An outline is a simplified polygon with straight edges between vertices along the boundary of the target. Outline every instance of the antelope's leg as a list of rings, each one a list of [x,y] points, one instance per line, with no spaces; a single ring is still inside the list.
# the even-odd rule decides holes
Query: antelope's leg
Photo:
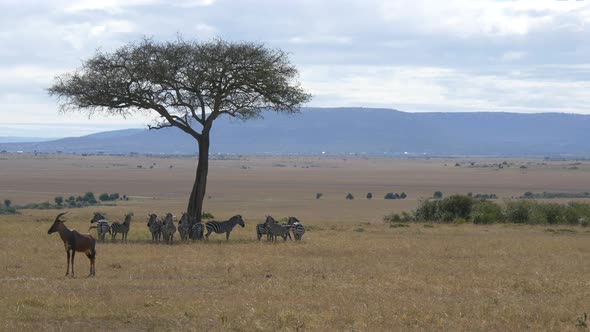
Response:
[[[68,276],[69,274],[70,257],[70,254],[69,249],[66,248],[67,258],[67,267],[65,276]]]

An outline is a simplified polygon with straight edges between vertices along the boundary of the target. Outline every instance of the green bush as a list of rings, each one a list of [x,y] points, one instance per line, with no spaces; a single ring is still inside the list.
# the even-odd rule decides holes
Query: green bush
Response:
[[[81,202],[82,201],[86,202],[90,204],[94,204],[98,203],[95,197],[93,192],[88,192],[81,198]]]
[[[215,218],[213,214],[212,216],[212,214],[207,212],[203,212],[202,215],[202,219],[213,219]]]
[[[481,201],[477,201],[473,204],[470,215],[470,218],[474,224],[490,224],[502,221],[503,216],[501,207],[497,204],[493,202],[483,200]]]
[[[531,202],[527,201],[511,201],[506,204],[505,212],[504,213],[506,221],[511,223],[522,224],[529,223],[529,219]]]
[[[102,201],[108,201],[110,200],[109,195],[108,193],[103,193],[99,195],[99,200]]]
[[[433,194],[433,198],[438,199],[442,199],[443,195],[441,191],[435,191]]]
[[[461,218],[465,219],[469,218],[471,212],[471,208],[473,203],[473,199],[463,195],[453,195],[440,200],[440,208],[443,212],[444,220],[448,222],[453,220],[457,218]]]

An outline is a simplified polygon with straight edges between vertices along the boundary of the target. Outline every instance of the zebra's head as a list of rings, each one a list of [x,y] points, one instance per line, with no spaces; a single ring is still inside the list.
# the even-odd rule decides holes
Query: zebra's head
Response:
[[[243,220],[241,215],[237,215],[231,218],[236,220],[236,224],[238,224],[243,227],[245,227],[245,224]]]
[[[157,220],[157,215],[155,214],[149,214],[148,217],[148,221],[147,226],[150,227],[150,225],[156,222]]]
[[[295,217],[289,217],[287,223],[289,225],[294,225],[300,223],[300,221]]]
[[[95,223],[101,220],[103,220],[105,219],[103,215],[101,213],[95,212],[93,217],[90,221],[90,223]]]
[[[266,219],[264,223],[264,226],[268,226],[274,223],[276,223],[276,222],[272,216],[268,215],[267,217],[266,215]]]

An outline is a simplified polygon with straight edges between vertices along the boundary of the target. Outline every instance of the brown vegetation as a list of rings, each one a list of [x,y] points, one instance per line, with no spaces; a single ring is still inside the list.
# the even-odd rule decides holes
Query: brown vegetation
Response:
[[[193,159],[167,159],[97,157],[13,156],[0,167],[0,197],[20,204],[71,192],[128,192],[133,199],[100,208],[107,218],[133,211],[137,219],[129,234],[129,243],[97,243],[98,270],[96,279],[71,279],[63,277],[62,244],[45,234],[55,214],[48,211],[26,210],[20,215],[0,216],[0,329],[5,330],[259,330],[558,330],[579,330],[584,312],[590,312],[590,264],[590,233],[586,227],[559,226],[557,230],[541,226],[494,225],[490,226],[412,224],[407,227],[393,227],[381,221],[384,214],[415,208],[420,197],[429,197],[436,189],[446,193],[492,192],[501,197],[517,196],[526,191],[585,191],[590,187],[587,163],[580,164],[577,171],[565,170],[557,163],[522,170],[517,167],[498,170],[482,168],[444,167],[445,160],[389,160],[294,158],[248,158],[212,161],[210,195],[205,208],[222,220],[240,212],[247,227],[233,230],[231,242],[217,236],[209,241],[179,242],[172,246],[153,244],[146,224],[148,213],[182,212],[190,185],[183,176],[194,172]],[[257,242],[255,227],[268,214],[283,217],[296,214],[308,231],[302,241]],[[87,229],[90,208],[70,210],[67,223],[70,228]],[[346,201],[343,196],[349,192],[361,194],[372,191],[375,198]],[[384,193],[401,190],[409,194],[406,200],[384,200]],[[167,166],[150,170],[133,166],[148,160]],[[289,166],[282,168],[271,167],[277,161]],[[318,191],[325,193],[321,200],[314,199]],[[300,168],[309,162],[319,167]],[[130,166],[111,166],[116,163]]]

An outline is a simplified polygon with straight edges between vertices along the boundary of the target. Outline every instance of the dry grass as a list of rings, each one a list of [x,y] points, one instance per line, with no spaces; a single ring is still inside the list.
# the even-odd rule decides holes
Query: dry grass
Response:
[[[385,212],[413,206],[417,198],[393,203],[382,199],[345,201],[346,192],[379,191],[375,187],[417,195],[435,190],[452,191],[494,192],[495,186],[505,193],[541,188],[562,179],[573,191],[589,185],[585,165],[573,172],[554,165],[528,170],[530,177],[516,181],[519,170],[504,170],[445,168],[440,161],[394,162],[365,160],[311,160],[322,165],[316,168],[272,167],[277,160],[264,158],[247,161],[219,161],[211,182],[213,198],[207,201],[206,208],[221,220],[238,212],[245,216],[246,228],[236,228],[227,243],[220,234],[207,243],[178,243],[172,246],[151,244],[144,217],[148,212],[180,212],[185,204],[181,194],[186,187],[184,175],[192,179],[191,160],[172,160],[176,172],[166,173],[166,169],[106,169],[101,166],[114,161],[79,157],[93,167],[73,167],[71,159],[36,160],[29,166],[37,172],[33,177],[12,201],[38,200],[39,192],[52,192],[46,200],[58,194],[109,191],[143,196],[113,207],[100,207],[111,218],[121,218],[127,210],[135,213],[128,243],[98,243],[97,278],[85,279],[89,266],[87,258],[79,253],[76,258],[78,279],[65,278],[65,254],[59,236],[46,233],[57,211],[27,211],[21,216],[0,216],[0,330],[8,330],[245,330],[474,330],[581,330],[580,315],[590,311],[590,232],[584,228],[547,231],[545,227],[499,225],[480,227],[471,225],[426,227],[420,224],[395,229],[379,221]],[[297,215],[309,228],[302,242],[270,243],[255,241],[255,226],[267,212],[276,216]],[[17,192],[17,182],[24,166],[6,168],[7,162],[0,169],[0,197]],[[87,230],[93,209],[75,209],[67,214],[69,228]],[[433,181],[433,189],[426,189],[427,180],[401,179],[412,174],[412,170]],[[315,192],[324,192],[326,199],[314,200]],[[239,165],[248,161],[250,169],[242,169]],[[529,183],[531,176],[541,183]]]

